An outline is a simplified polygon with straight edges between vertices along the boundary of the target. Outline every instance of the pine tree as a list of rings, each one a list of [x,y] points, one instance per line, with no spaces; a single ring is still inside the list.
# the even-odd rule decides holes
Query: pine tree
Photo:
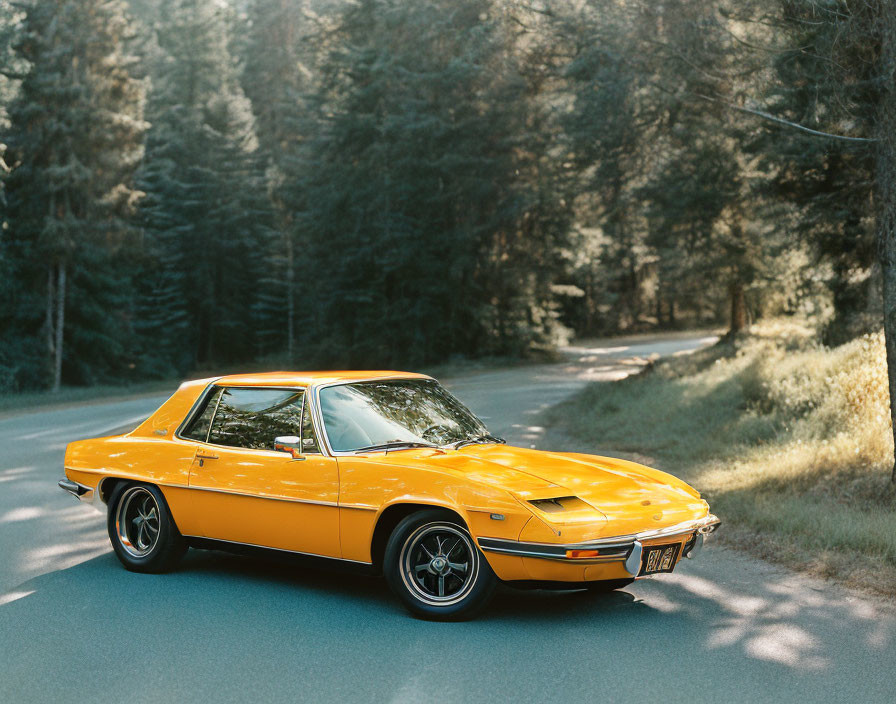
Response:
[[[633,29],[612,12],[602,13],[596,18],[586,10],[562,18],[556,32],[568,45],[569,58],[562,71],[565,87],[571,98],[571,107],[563,116],[564,137],[572,181],[570,201],[575,201],[580,226],[585,230],[577,247],[591,254],[575,263],[571,278],[583,290],[582,307],[577,328],[583,335],[636,327],[644,309],[641,281],[646,249],[643,228],[638,221],[637,185],[645,162],[645,144],[651,143],[643,126],[649,119],[644,117],[643,81],[622,58],[628,47],[634,44],[630,36]]]
[[[126,48],[132,32],[122,3],[115,0],[49,0],[29,4],[14,49],[29,66],[10,110],[6,160],[12,169],[5,185],[10,224],[5,250],[18,285],[2,325],[22,342],[17,384],[61,386],[64,371],[69,381],[88,382],[122,370],[124,356],[119,354],[130,334],[126,305],[120,292],[128,282],[127,267],[113,267],[112,259],[131,233],[127,219],[139,195],[132,186],[132,174],[142,154],[144,88],[131,74],[132,62]]]
[[[879,327],[881,310],[873,217],[873,153],[867,144],[822,138],[799,130],[778,127],[759,131],[749,145],[766,175],[763,194],[796,211],[792,229],[813,253],[813,264],[818,272],[830,270],[824,284],[831,294],[834,316],[825,328],[825,342],[836,344]],[[837,11],[833,6],[826,12],[810,3],[782,2],[777,9],[783,21],[779,41],[783,48],[773,55],[774,78],[764,90],[764,101],[770,113],[801,125],[827,127],[848,135],[857,106],[865,106],[869,115],[875,92],[874,64],[861,54],[873,48],[871,43],[858,49],[842,42],[851,37],[849,12]],[[836,64],[854,75],[843,81],[832,73],[832,55]]]
[[[12,7],[7,2],[0,0],[0,311],[11,311],[15,287],[14,271],[7,247],[8,214],[5,193],[5,181],[10,169],[6,161],[6,145],[4,141],[9,128],[8,109],[17,91],[20,73],[23,69],[13,50],[12,45],[20,20]],[[0,312],[0,374],[0,392],[13,387],[16,366],[20,357],[19,344],[7,331],[9,316]]]
[[[262,168],[254,151],[254,137],[248,102],[240,90],[228,46],[232,17],[225,8],[196,0],[170,0],[161,7],[154,29],[158,48],[151,70],[153,88],[148,109],[152,123],[139,182],[146,195],[140,215],[145,235],[144,260],[138,290],[139,330],[142,341],[142,369],[157,373],[184,370],[211,363],[241,361],[251,357],[254,347],[257,283],[263,266],[264,245],[259,244],[269,228]]]
[[[311,114],[323,116],[308,140],[303,177],[292,184],[298,229],[304,239],[300,246],[314,272],[313,319],[307,323],[323,344],[322,352],[329,362],[354,365],[419,364],[457,354],[518,351],[542,340],[554,323],[550,290],[553,250],[567,230],[546,181],[537,129],[540,107],[531,100],[508,29],[497,3],[481,0],[442,2],[365,0],[344,10]]]
[[[745,324],[749,290],[765,263],[765,249],[757,243],[765,231],[743,220],[747,185],[742,177],[750,161],[741,148],[746,131],[716,97],[747,90],[757,72],[755,52],[726,24],[725,7],[710,1],[635,2],[606,6],[572,6],[557,24],[571,55],[564,73],[574,100],[565,120],[571,162],[578,177],[577,210],[583,225],[599,245],[590,248],[599,252],[598,262],[579,264],[585,303],[601,313],[586,312],[611,330],[644,325],[675,325],[680,307],[686,309],[692,323],[721,316],[721,307],[713,302],[728,297],[729,325],[733,333]]]
[[[268,192],[274,217],[272,230],[267,237],[268,265],[258,283],[259,293],[255,310],[258,326],[258,340],[261,351],[284,351],[290,363],[296,361],[296,329],[297,309],[304,283],[296,248],[302,236],[297,230],[294,211],[302,208],[294,200],[297,194],[290,184],[299,179],[305,166],[301,152],[306,133],[313,121],[306,116],[308,96],[315,90],[311,72],[316,65],[323,40],[307,18],[314,16],[307,0],[254,0],[248,9],[249,26],[243,46],[242,87],[252,106],[261,155],[265,163]],[[307,333],[307,324],[301,331]]]
[[[731,334],[741,331],[747,324],[746,290],[756,279],[764,255],[759,233],[741,209],[744,190],[741,164],[726,140],[712,137],[703,130],[696,130],[666,154],[665,158],[653,168],[645,184],[638,192],[646,206],[648,233],[645,242],[656,257],[655,268],[658,284],[673,310],[676,301],[686,301],[692,309],[713,308],[711,301],[729,297],[728,326]]]

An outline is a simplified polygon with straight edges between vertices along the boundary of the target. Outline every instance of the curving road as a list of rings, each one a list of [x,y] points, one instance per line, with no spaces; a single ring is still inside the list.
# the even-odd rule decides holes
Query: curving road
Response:
[[[456,702],[460,701],[643,702],[893,702],[896,653],[896,617],[889,605],[709,544],[699,560],[684,562],[676,574],[643,580],[611,596],[501,590],[485,616],[469,623],[445,624],[417,621],[404,613],[381,580],[193,550],[175,573],[137,576],[122,569],[108,547],[103,516],[74,501],[56,487],[66,442],[136,424],[161,402],[160,398],[141,399],[24,414],[0,420],[0,701],[14,703],[83,699],[96,702],[243,701]],[[540,412],[594,379],[616,379],[638,368],[651,355],[685,352],[711,340],[679,337],[569,347],[567,363],[472,373],[449,380],[449,386],[499,433],[516,443],[539,446],[545,431],[536,424]]]

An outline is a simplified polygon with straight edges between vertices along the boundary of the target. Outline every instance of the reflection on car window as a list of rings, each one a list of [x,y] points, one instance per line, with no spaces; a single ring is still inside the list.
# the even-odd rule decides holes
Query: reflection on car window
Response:
[[[303,412],[302,423],[302,453],[318,453],[320,452],[310,413],[310,409],[306,401]]]
[[[273,450],[275,438],[279,436],[298,436],[301,431],[301,418],[303,402],[303,391],[289,391],[257,388],[253,389],[235,389],[229,388],[224,390],[213,419],[209,436],[209,443],[236,447]]]
[[[410,379],[337,385],[324,388],[320,390],[320,404],[328,439],[333,451],[344,452],[379,444],[395,442],[426,443],[444,445],[488,432],[483,423],[434,380]]]
[[[208,436],[211,419],[216,407],[218,398],[223,390],[217,387],[212,393],[207,394],[201,411],[193,419],[183,434],[183,437],[203,442],[206,442]]]

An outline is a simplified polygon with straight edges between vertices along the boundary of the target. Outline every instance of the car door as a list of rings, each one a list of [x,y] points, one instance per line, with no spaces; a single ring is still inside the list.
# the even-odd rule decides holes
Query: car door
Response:
[[[246,388],[222,387],[211,392],[204,408],[184,433],[184,437],[195,440],[197,445],[189,480],[193,502],[204,537],[232,542],[332,557],[340,557],[337,501],[339,485],[336,459],[321,454],[303,389]],[[274,438],[282,436],[302,436],[302,452],[296,455],[274,450]]]

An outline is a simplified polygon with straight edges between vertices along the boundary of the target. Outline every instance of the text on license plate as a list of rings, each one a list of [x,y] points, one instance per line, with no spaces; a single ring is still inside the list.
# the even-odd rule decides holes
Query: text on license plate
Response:
[[[660,545],[645,547],[643,551],[642,562],[642,566],[639,575],[643,575],[673,571],[681,547],[680,543],[668,545]]]

